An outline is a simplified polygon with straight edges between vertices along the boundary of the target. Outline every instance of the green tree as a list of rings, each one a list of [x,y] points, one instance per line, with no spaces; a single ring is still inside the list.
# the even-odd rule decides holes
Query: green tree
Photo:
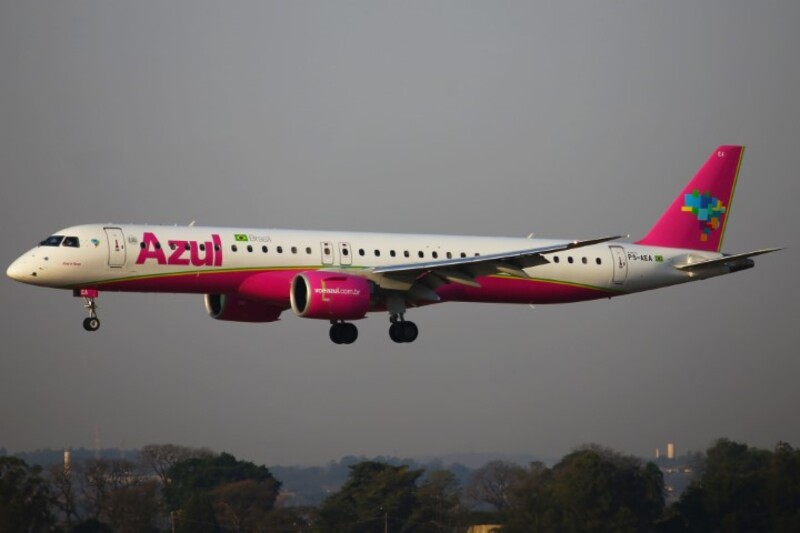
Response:
[[[189,459],[213,457],[215,454],[210,450],[206,448],[195,448],[170,444],[151,444],[143,447],[139,452],[140,460],[159,477],[163,485],[167,485],[169,481],[167,473],[171,467],[178,463]]]
[[[184,508],[173,515],[173,520],[177,532],[182,533],[217,533],[221,530],[216,520],[211,498],[205,493],[197,493],[190,497],[186,503]]]
[[[258,466],[251,462],[238,460],[232,455],[224,453],[215,456],[191,458],[174,464],[167,472],[167,478],[171,481],[164,488],[165,499],[173,510],[183,507],[193,497],[200,493],[207,493],[222,485],[239,481],[251,480],[261,485],[267,489],[263,492],[264,500],[264,505],[271,509],[274,505],[281,484],[264,465]]]
[[[541,462],[534,462],[529,465],[527,470],[510,492],[510,509],[507,522],[507,530],[514,531],[546,531],[555,529],[555,525],[559,523],[559,513],[550,488],[554,473]]]
[[[689,486],[673,509],[673,522],[677,522],[676,513],[688,531],[791,531],[800,530],[800,453],[787,444],[779,443],[774,452],[755,448],[726,439],[719,439],[707,450],[700,476]]]
[[[788,443],[780,442],[776,447],[769,465],[768,485],[771,517],[775,530],[784,531],[800,531],[800,450],[793,449]]]
[[[241,480],[217,486],[210,494],[218,521],[223,528],[239,531],[243,530],[248,531],[252,530],[267,520],[269,514],[272,510],[275,498],[274,488],[268,484],[251,479]]]
[[[406,466],[393,466],[382,462],[368,461],[350,466],[350,475],[340,491],[327,498],[320,507],[320,526],[327,531],[368,533],[372,532],[379,533],[383,531],[387,523],[390,531],[414,531],[413,526],[409,523],[416,506],[417,481],[422,474],[423,470],[411,470]]]
[[[416,491],[416,504],[409,523],[414,525],[417,531],[452,531],[458,522],[461,511],[459,484],[454,474],[446,470],[434,470],[427,473]]]
[[[50,500],[48,488],[41,476],[41,470],[39,466],[30,467],[21,459],[14,457],[0,457],[0,531],[13,533],[17,531],[21,532],[44,531],[49,529],[53,522],[49,506]]]
[[[158,485],[156,481],[147,481],[138,484],[116,488],[109,493],[107,500],[107,510],[108,522],[116,533],[155,531],[160,511],[159,502],[157,496]]]
[[[475,471],[465,489],[465,496],[477,502],[485,503],[491,506],[497,511],[505,511],[510,505],[510,495],[515,484],[521,481],[525,473],[524,468],[518,464],[506,461],[496,460],[488,463]]]
[[[542,465],[534,464],[513,490],[507,529],[511,531],[572,531],[579,532],[604,531],[630,532],[653,531],[656,520],[662,515],[664,507],[663,475],[653,463],[642,464],[637,458],[620,454],[592,444],[567,455],[549,471]]]

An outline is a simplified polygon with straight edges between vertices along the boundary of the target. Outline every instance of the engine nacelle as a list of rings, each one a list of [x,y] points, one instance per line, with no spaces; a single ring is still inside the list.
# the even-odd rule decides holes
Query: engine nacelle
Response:
[[[360,277],[340,273],[320,271],[310,271],[301,273],[295,276],[292,281],[290,296],[292,310],[298,316],[306,318],[337,320],[353,320],[363,318],[369,310],[371,301],[371,285],[369,281]]]
[[[209,315],[214,319],[226,321],[251,322],[270,322],[279,320],[279,316],[284,309],[270,304],[245,299],[235,294],[207,294],[205,297],[205,305]]]

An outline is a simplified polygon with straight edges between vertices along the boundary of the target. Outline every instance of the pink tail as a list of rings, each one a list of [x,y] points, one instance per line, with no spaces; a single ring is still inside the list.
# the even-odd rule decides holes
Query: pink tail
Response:
[[[727,221],[729,215],[739,169],[744,151],[744,146],[719,146],[642,240],[636,242],[639,244],[720,252]]]

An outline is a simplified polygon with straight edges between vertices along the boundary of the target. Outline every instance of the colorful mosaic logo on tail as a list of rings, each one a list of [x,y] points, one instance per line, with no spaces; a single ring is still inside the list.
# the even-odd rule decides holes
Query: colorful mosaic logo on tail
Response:
[[[692,193],[684,195],[684,204],[681,209],[684,212],[689,212],[696,216],[698,222],[700,233],[700,240],[706,243],[710,234],[721,227],[721,220],[726,211],[727,207],[719,199],[714,197],[708,191],[703,195],[696,188]]]

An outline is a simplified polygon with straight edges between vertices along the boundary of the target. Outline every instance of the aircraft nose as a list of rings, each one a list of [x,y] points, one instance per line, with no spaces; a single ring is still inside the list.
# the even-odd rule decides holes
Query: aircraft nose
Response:
[[[31,277],[36,276],[36,274],[27,258],[23,256],[14,261],[7,269],[6,275],[13,280],[23,282],[29,281]]]
[[[17,281],[21,281],[23,271],[23,267],[22,263],[21,258],[14,261],[7,269],[6,273],[7,277]]]

